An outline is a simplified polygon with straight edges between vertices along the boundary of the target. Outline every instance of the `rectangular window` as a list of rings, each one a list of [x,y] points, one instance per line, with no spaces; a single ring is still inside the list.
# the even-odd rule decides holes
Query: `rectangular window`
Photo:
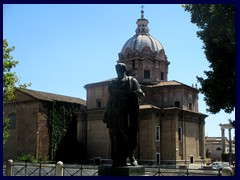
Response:
[[[156,126],[155,131],[155,139],[156,141],[160,141],[160,127],[158,126]]]
[[[190,162],[191,164],[194,163],[194,155],[190,155]]]
[[[164,80],[164,74],[165,73],[161,72],[161,80]]]
[[[135,60],[133,60],[132,63],[132,68],[134,71],[135,67]]]
[[[144,78],[146,79],[150,79],[150,70],[144,70]]]
[[[156,164],[159,165],[160,165],[160,153],[156,153]]]
[[[175,107],[179,107],[180,109],[180,101],[175,101]]]
[[[182,142],[182,128],[180,126],[178,129],[178,138],[179,142]]]
[[[192,103],[189,103],[189,110],[192,110]]]
[[[13,129],[16,128],[16,114],[15,113],[11,113],[9,116],[9,129]]]
[[[101,108],[101,99],[96,99],[96,106],[97,108]]]

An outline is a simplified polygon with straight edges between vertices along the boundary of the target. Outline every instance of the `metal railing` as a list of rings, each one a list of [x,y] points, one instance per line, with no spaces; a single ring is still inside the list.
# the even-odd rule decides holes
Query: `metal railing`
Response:
[[[216,170],[212,170],[194,169],[189,169],[188,167],[184,168],[174,167],[176,168],[170,167],[163,167],[160,166],[156,167],[145,167],[145,175],[150,176],[221,176],[221,171]]]
[[[7,163],[3,163],[3,176],[97,176],[98,174],[98,166],[87,165],[69,164],[64,164],[61,162],[57,162],[56,164],[38,163],[31,163],[13,162],[12,160],[8,160]]]
[[[72,164],[64,164],[60,161],[55,164],[37,163],[25,163],[13,162],[12,160],[8,160],[7,162],[3,164],[3,176],[98,176],[98,171],[99,165],[92,165]],[[152,166],[142,165],[145,169],[145,176],[221,176],[221,170],[199,169],[191,169],[186,166],[185,168],[181,167],[162,166],[160,165],[156,166]]]
[[[63,166],[63,175],[66,176],[98,176],[98,168],[99,166],[83,165],[74,165],[66,164],[64,165]]]
[[[8,162],[3,165],[6,166],[2,169],[4,169],[3,174],[5,176],[55,176],[56,166],[55,164],[39,163],[33,163],[13,162],[12,160],[8,160]]]

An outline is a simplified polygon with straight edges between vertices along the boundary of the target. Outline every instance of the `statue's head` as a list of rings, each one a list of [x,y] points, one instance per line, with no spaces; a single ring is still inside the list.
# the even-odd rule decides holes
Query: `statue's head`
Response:
[[[125,64],[123,63],[119,63],[115,65],[116,71],[121,70],[122,71],[126,71],[127,69]]]
[[[118,78],[122,78],[126,75],[127,69],[125,64],[123,63],[119,63],[115,65],[116,73],[117,71]]]

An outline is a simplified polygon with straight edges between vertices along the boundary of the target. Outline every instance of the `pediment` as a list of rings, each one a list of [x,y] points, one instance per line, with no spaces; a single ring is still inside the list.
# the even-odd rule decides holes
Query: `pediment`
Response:
[[[142,61],[143,66],[146,67],[152,67],[154,64],[154,62],[150,60],[146,59]]]

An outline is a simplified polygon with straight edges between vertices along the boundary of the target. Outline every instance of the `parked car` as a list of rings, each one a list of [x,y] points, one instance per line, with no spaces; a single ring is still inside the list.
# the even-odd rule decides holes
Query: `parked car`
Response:
[[[221,170],[225,167],[230,167],[230,166],[229,162],[213,162],[213,163],[209,165],[210,167],[211,165],[212,169],[217,170]]]

